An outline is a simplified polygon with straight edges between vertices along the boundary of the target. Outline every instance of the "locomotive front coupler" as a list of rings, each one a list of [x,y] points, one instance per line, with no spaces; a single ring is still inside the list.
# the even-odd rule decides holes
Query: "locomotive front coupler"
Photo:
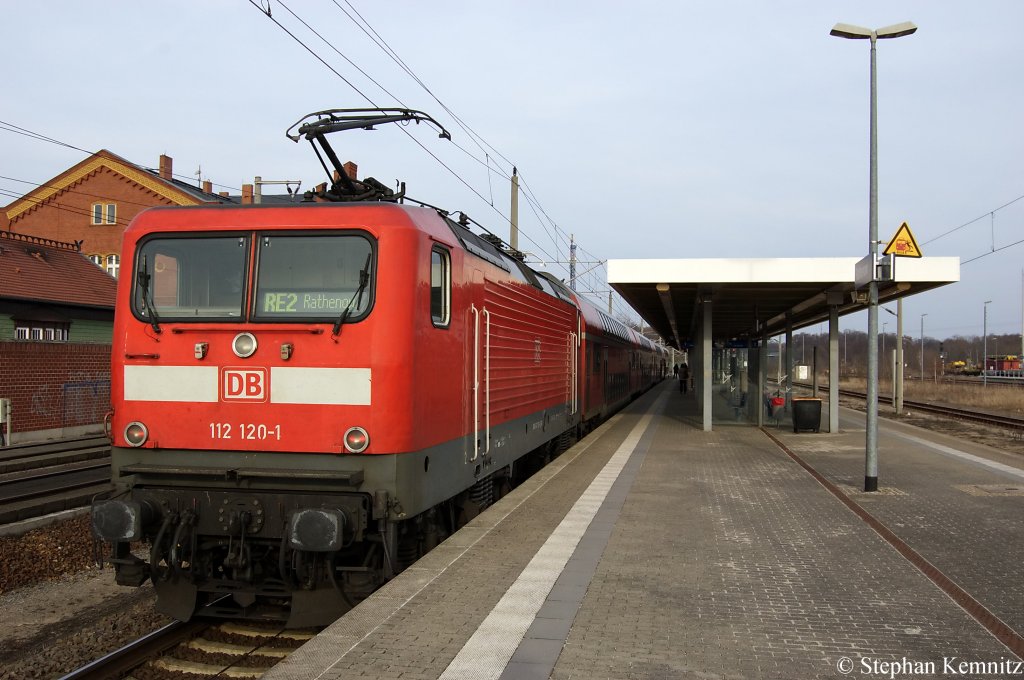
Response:
[[[246,581],[252,579],[250,549],[245,540],[245,531],[253,516],[247,511],[243,511],[239,513],[232,513],[229,526],[230,531],[227,555],[224,560],[224,565],[233,570],[235,579]],[[235,536],[237,532],[237,543]]]

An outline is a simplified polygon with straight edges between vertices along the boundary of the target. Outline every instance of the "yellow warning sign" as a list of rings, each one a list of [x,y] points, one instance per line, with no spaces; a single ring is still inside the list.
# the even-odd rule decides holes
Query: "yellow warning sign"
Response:
[[[907,223],[905,221],[888,244],[883,254],[904,257],[911,257],[918,258],[922,257],[922,253]]]

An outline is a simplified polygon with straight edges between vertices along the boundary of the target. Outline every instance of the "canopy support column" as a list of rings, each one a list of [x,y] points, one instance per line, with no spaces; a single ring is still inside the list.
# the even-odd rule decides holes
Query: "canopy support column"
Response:
[[[780,385],[780,389],[783,389],[783,394],[785,401],[787,414],[792,408],[793,370],[794,370],[793,355],[793,333],[792,316],[788,311],[786,317],[785,346],[785,361],[786,373],[784,377],[784,385]]]
[[[703,431],[708,432],[712,430],[713,401],[712,393],[713,381],[712,372],[713,368],[712,317],[712,302],[709,295],[703,300],[702,309],[701,338],[701,383],[700,387],[702,402],[701,406]]]
[[[756,425],[762,428],[765,424],[765,401],[767,393],[767,376],[768,350],[769,340],[768,336],[764,335],[760,339],[758,346],[758,366],[757,389],[756,396],[752,393],[748,395],[748,399],[756,399],[758,403],[757,410]]]
[[[829,418],[828,432],[837,434],[839,430],[839,388],[840,384],[839,351],[839,331],[838,306],[832,305],[829,309]]]

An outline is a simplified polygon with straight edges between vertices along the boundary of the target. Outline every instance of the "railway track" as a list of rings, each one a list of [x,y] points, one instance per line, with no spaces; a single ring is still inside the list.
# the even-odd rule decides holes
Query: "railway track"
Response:
[[[952,406],[913,401],[904,399],[903,404],[904,408],[925,412],[966,421],[1007,428],[1024,432],[1024,418],[967,409]],[[859,399],[866,399],[866,393],[840,389],[839,395]],[[879,395],[878,399],[879,403],[892,404],[892,397]]]
[[[199,619],[188,623],[177,622],[170,624],[64,676],[61,680],[100,680],[108,678],[174,678],[197,680],[204,678],[258,678],[313,636],[317,631],[299,630],[285,630],[281,625],[255,622],[229,622],[213,623]]]
[[[912,401],[904,399],[903,407],[959,420],[1004,428],[1019,432],[1024,433],[1024,418],[1003,414],[999,414],[934,403]],[[861,400],[866,400],[866,393],[853,390],[839,389],[840,396]],[[893,397],[879,394],[878,403],[892,405]],[[812,386],[808,383],[793,383],[794,387],[810,390]],[[819,391],[827,393],[828,385],[819,385]]]
[[[64,510],[86,506],[96,494],[110,488],[110,446],[106,437],[89,437],[78,439],[12,446],[0,450],[0,524],[6,524]]]

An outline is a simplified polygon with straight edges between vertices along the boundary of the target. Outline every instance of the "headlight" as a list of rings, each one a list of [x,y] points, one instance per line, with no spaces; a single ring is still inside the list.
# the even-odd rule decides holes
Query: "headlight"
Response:
[[[232,342],[232,348],[235,354],[241,358],[246,358],[254,354],[257,348],[257,341],[254,335],[248,332],[244,332],[236,335]]]
[[[351,427],[345,432],[343,440],[347,451],[353,453],[360,453],[366,450],[370,441],[367,433],[362,427]]]
[[[133,447],[138,447],[143,445],[148,439],[148,428],[142,423],[138,421],[133,421],[124,429],[124,437],[129,445]]]

